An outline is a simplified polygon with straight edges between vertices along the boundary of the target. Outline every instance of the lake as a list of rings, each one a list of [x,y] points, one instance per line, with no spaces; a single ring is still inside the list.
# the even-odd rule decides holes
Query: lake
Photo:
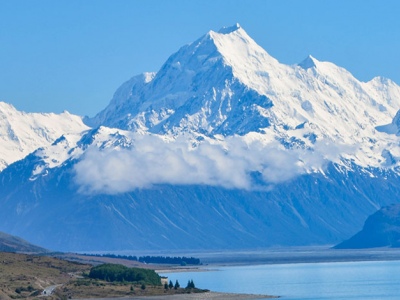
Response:
[[[276,295],[288,300],[325,300],[329,299],[342,300],[354,299],[385,300],[400,300],[400,261],[369,261],[367,262],[347,262],[313,263],[282,264],[242,266],[220,267],[214,270],[202,272],[162,273],[161,275],[169,277],[174,283],[177,279],[183,288],[187,283],[192,278],[197,287],[220,292],[243,293]]]

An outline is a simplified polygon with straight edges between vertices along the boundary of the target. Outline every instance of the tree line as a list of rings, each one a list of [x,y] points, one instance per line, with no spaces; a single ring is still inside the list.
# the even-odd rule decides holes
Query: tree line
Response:
[[[201,264],[200,259],[192,257],[184,257],[186,256],[180,257],[172,257],[166,256],[168,257],[158,256],[141,256],[143,257],[139,257],[138,261],[140,262],[147,263],[162,264],[166,264],[195,265],[199,265]]]
[[[200,265],[201,263],[200,259],[192,257],[184,257],[186,256],[181,257],[159,256],[138,256],[140,257],[134,256],[121,255],[111,254],[83,254],[87,256],[104,257],[122,259],[137,261],[144,263],[163,264],[167,264],[190,265]]]
[[[164,289],[166,290],[174,288],[176,290],[180,288],[180,285],[178,280],[177,279],[174,285],[170,279],[169,284],[167,283],[164,284]],[[194,283],[193,280],[189,280],[185,289],[194,289],[196,288]]]

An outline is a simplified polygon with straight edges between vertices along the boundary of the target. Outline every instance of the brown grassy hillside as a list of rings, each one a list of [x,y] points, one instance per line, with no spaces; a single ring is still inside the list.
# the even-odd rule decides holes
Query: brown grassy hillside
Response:
[[[55,258],[40,256],[0,252],[0,299],[6,299],[32,297],[41,293],[43,289],[49,286],[59,284],[64,284],[70,281],[76,276],[76,274],[80,275],[84,272],[89,270],[91,266],[66,261]]]
[[[0,252],[0,300],[19,299],[37,299],[40,294],[48,287],[57,285],[53,293],[46,295],[45,299],[49,300],[56,299],[85,298],[92,298],[96,297],[100,298],[148,296],[153,295],[170,295],[186,293],[194,293],[205,292],[204,290],[192,289],[189,290],[181,288],[176,290],[172,289],[165,290],[163,286],[145,286],[144,290],[141,284],[135,284],[127,282],[109,282],[88,278],[84,275],[89,273],[93,265],[73,262],[54,257],[20,254],[5,252]]]

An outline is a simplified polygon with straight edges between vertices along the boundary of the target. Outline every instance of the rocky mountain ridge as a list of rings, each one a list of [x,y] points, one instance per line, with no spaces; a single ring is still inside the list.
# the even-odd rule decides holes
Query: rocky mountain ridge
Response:
[[[61,114],[45,113],[30,113],[20,112],[11,105],[0,101],[0,170],[2,170],[12,163],[23,158],[38,148],[48,146],[63,134],[74,133],[80,132],[89,128],[82,122],[82,117],[73,115],[67,112]]]

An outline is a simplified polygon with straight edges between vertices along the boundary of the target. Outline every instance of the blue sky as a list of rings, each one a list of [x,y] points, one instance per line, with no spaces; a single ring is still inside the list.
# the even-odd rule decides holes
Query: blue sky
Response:
[[[169,56],[182,46],[195,40],[210,30],[217,30],[222,27],[240,23],[250,36],[270,54],[284,64],[297,64],[310,54],[322,61],[330,61],[349,70],[354,76],[363,81],[367,81],[378,75],[390,78],[400,85],[400,1],[394,0],[351,0],[301,0],[235,0],[198,1],[178,0],[139,1],[129,0],[56,0],[0,0],[0,100],[13,104],[17,109],[29,112],[61,112],[65,110],[76,114],[93,116],[107,105],[117,87],[134,75],[147,71],[157,71]]]

